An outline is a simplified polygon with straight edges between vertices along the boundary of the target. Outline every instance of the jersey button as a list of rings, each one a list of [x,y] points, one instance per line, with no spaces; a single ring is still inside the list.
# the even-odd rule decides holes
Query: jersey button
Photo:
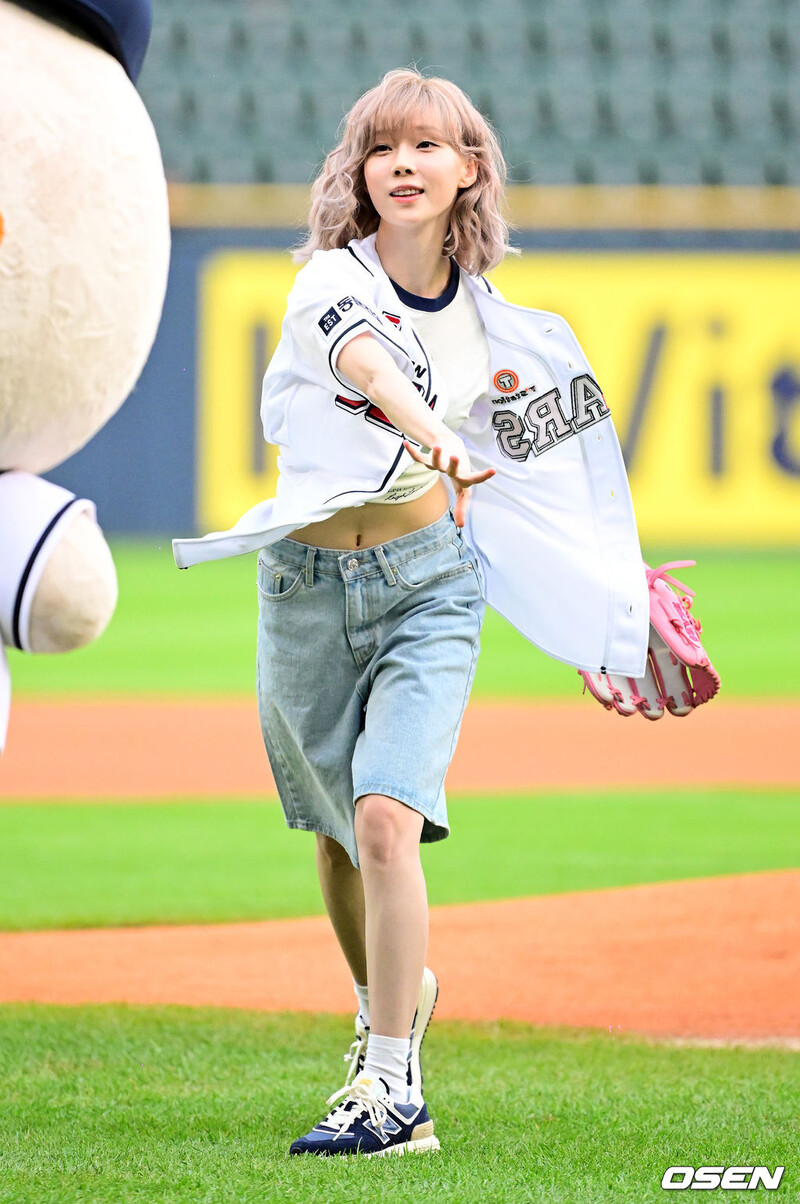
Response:
[[[347,568],[354,571],[358,566],[358,560],[355,558],[350,558],[347,562]]]

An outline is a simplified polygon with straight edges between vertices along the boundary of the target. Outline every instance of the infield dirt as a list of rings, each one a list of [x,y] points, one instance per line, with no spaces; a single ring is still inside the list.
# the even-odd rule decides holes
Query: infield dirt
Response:
[[[584,1026],[657,1035],[726,1038],[791,1038],[800,1036],[800,945],[796,920],[800,907],[800,872],[790,871],[432,909],[429,959],[442,982],[437,1016],[470,1020],[516,1019],[538,1024]],[[10,934],[0,935],[0,1000],[58,1003],[115,1002],[230,1006],[272,1010],[353,1011],[354,998],[347,970],[326,918],[223,925]]]
[[[466,711],[456,754],[446,781],[450,790],[487,792],[513,789],[690,785],[789,786],[800,784],[800,761],[796,754],[800,704],[716,702],[679,721],[667,716],[656,722],[610,714],[589,698],[575,703],[528,704],[472,701]],[[263,747],[253,700],[151,700],[87,701],[75,699],[61,702],[14,701],[6,751],[0,762],[0,795],[10,798],[116,799],[158,797],[275,797],[275,789]]]
[[[437,1015],[468,1020],[510,1018],[539,1024],[587,1026],[668,1036],[735,1039],[800,1037],[800,871],[788,871],[437,908],[432,911],[430,958],[443,984]],[[0,935],[0,1001],[173,1003],[313,1011],[352,1011],[352,985],[326,919],[313,918],[245,924]],[[587,701],[585,706],[470,704],[447,784],[453,791],[686,784],[794,786],[800,779],[795,748],[800,706],[779,704],[714,704],[683,722],[667,717],[657,724],[607,714]],[[16,702],[0,785],[6,797],[35,798],[264,797],[274,794],[252,702]]]

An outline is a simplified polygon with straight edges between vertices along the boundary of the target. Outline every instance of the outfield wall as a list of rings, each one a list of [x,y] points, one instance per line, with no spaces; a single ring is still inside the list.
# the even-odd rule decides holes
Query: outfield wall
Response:
[[[512,200],[521,257],[507,260],[491,277],[511,301],[563,313],[576,330],[615,417],[626,457],[643,541],[748,545],[800,543],[800,201],[792,190],[539,190],[517,190]],[[275,451],[261,439],[258,412],[261,377],[278,337],[286,296],[296,270],[286,249],[296,242],[306,196],[303,190],[214,189],[172,190],[173,250],[166,304],[156,344],[136,390],[121,411],[87,447],[51,475],[56,480],[95,499],[104,528],[113,533],[185,534],[228,526],[248,507],[275,490]],[[255,226],[260,215],[274,224]]]

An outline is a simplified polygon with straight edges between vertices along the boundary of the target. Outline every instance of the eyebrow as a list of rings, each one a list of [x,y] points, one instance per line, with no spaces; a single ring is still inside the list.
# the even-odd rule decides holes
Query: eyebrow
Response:
[[[409,133],[418,137],[427,137],[433,140],[441,141],[445,140],[445,136],[443,132],[431,126],[412,126],[408,127],[403,127],[402,131],[376,131],[374,135],[374,141],[390,140],[402,135],[404,133]]]

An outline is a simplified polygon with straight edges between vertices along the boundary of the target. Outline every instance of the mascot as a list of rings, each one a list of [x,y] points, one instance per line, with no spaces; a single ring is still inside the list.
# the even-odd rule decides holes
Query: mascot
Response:
[[[96,521],[94,505],[39,477],[81,448],[120,407],[140,375],[155,337],[165,293],[169,258],[169,225],[166,183],[155,132],[135,87],[151,28],[150,0],[25,0],[19,3],[0,2],[0,750],[5,742],[11,687],[4,645],[32,653],[63,652],[91,642],[106,628],[117,601],[116,575],[110,552]]]

